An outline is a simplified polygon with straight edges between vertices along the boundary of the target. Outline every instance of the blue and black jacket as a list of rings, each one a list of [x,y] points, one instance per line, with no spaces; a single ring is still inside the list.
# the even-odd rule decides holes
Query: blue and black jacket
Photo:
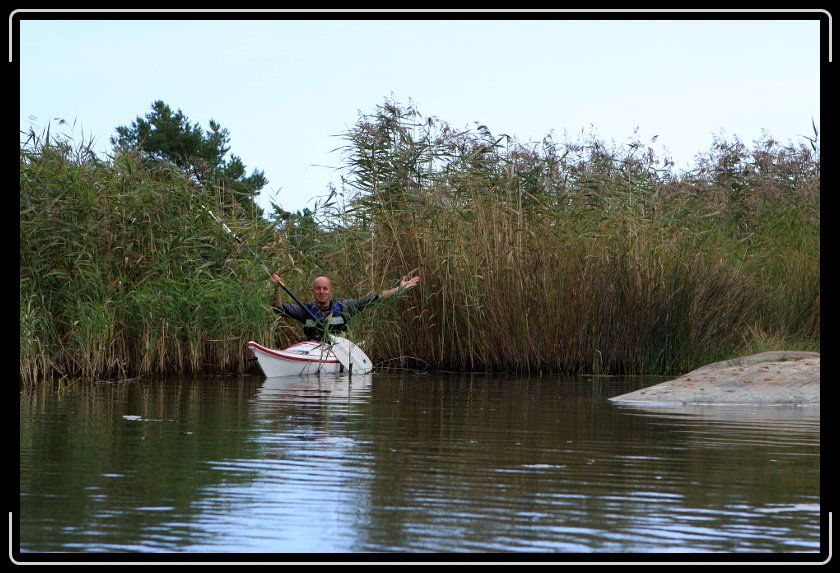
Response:
[[[331,306],[326,309],[318,309],[314,302],[306,306],[290,303],[283,303],[279,306],[274,305],[273,309],[280,314],[297,320],[303,324],[304,334],[307,340],[321,340],[327,332],[332,333],[345,332],[347,328],[347,323],[352,316],[378,300],[378,294],[373,293],[361,299],[346,299],[339,301],[331,301]],[[309,311],[318,316],[318,322],[314,320]]]

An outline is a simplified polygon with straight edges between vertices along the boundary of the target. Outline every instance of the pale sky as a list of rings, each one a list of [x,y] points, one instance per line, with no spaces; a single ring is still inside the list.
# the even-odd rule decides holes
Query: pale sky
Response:
[[[108,14],[72,12],[43,14],[18,10],[19,36],[12,27],[11,45],[19,44],[20,131],[41,133],[47,125],[93,143],[96,150],[107,155],[115,129],[151,112],[152,101],[161,100],[206,130],[212,118],[229,131],[231,152],[243,160],[248,171],[262,170],[269,181],[257,201],[268,213],[270,199],[288,211],[299,211],[326,195],[329,184],[340,185],[342,135],[387,100],[414,105],[424,117],[436,117],[457,129],[472,129],[483,123],[494,135],[509,134],[521,142],[540,141],[551,132],[558,143],[591,132],[607,143],[620,144],[657,137],[653,149],[674,159],[679,169],[691,167],[696,154],[708,152],[715,136],[737,137],[747,145],[767,134],[784,143],[813,135],[812,120],[820,130],[820,71],[829,69],[829,42],[820,40],[819,10],[776,14],[757,13],[744,20],[673,12],[643,20],[618,13],[577,20],[562,12],[521,13],[417,14],[350,12],[303,16],[287,12],[195,13],[195,18],[175,19],[165,13],[115,12]],[[59,128],[56,117],[69,123]]]

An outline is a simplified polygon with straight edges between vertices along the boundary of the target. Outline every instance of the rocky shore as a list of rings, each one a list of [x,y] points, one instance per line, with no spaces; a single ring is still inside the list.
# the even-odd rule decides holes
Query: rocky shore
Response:
[[[789,406],[820,406],[820,353],[773,351],[747,356],[703,366],[676,379],[612,398],[613,402],[631,404],[744,405]]]

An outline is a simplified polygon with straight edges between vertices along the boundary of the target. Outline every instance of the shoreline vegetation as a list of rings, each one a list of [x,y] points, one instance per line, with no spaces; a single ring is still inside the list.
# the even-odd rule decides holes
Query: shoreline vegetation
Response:
[[[20,147],[20,383],[62,380],[95,380],[192,373],[257,373],[257,366],[246,359],[248,339],[279,348],[300,338],[299,328],[270,312],[271,284],[259,262],[278,272],[292,290],[307,299],[314,276],[333,276],[337,297],[354,297],[393,286],[406,269],[423,276],[423,286],[354,317],[350,338],[365,341],[365,350],[379,368],[581,374],[679,374],[716,361],[769,350],[820,351],[820,171],[817,135],[784,145],[768,137],[749,145],[716,137],[709,151],[697,155],[693,169],[675,174],[671,160],[656,156],[647,141],[607,144],[591,134],[573,140],[523,143],[480,126],[462,130],[387,100],[344,134],[342,187],[329,189],[313,208],[292,215],[275,204],[273,213],[261,215],[243,207],[224,183],[201,181],[170,162],[148,160],[126,148],[104,158],[70,137],[31,133]],[[205,207],[220,217],[248,246],[239,245],[209,217]]]

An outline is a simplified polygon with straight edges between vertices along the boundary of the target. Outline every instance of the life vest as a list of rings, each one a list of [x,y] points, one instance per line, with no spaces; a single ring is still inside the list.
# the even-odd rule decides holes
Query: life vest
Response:
[[[326,331],[333,332],[342,332],[348,330],[343,312],[343,305],[338,301],[334,301],[331,308],[331,312],[329,316],[321,318],[317,323],[311,316],[307,319],[303,326],[304,335],[310,340],[320,340]],[[318,316],[316,304],[312,303],[308,309],[316,316]]]

